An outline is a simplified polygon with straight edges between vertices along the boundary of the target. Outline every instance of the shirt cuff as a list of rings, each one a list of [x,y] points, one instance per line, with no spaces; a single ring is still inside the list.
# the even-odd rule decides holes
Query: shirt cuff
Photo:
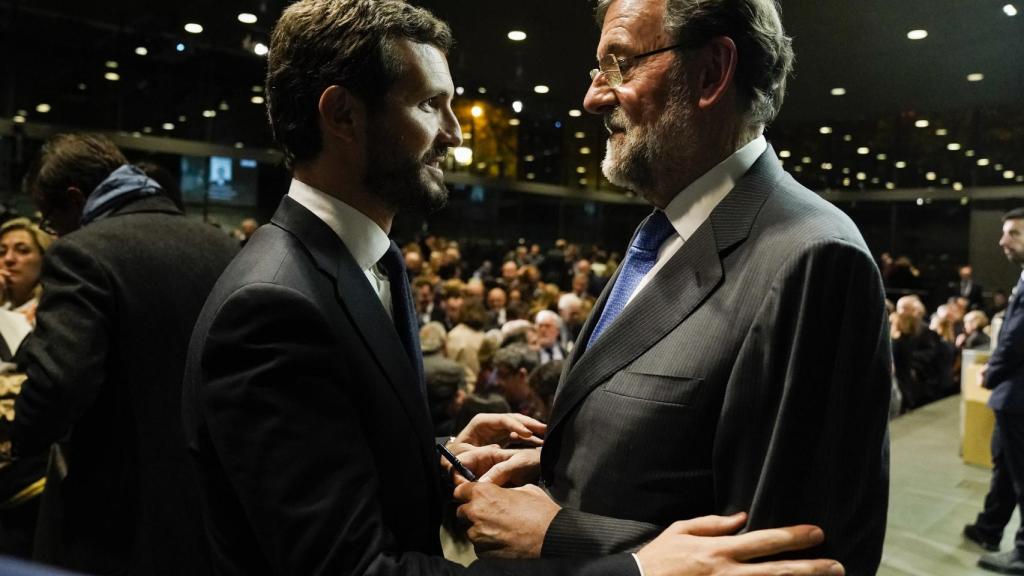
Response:
[[[638,556],[636,553],[631,553],[631,555],[635,561],[637,565],[639,573],[640,576],[645,576],[645,574],[642,565]]]

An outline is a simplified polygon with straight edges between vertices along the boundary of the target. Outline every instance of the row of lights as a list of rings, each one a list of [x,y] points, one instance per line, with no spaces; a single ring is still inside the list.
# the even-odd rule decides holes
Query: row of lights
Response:
[[[917,29],[907,32],[907,38],[911,40],[922,40],[928,37],[928,32],[923,29]],[[1002,9],[1005,15],[1009,17],[1015,17],[1018,13],[1018,11],[1014,4],[1005,4]]]

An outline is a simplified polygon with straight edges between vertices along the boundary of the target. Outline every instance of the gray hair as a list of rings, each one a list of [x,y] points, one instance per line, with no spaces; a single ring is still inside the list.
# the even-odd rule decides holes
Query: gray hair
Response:
[[[517,372],[521,369],[525,369],[527,373],[531,373],[536,367],[540,365],[540,357],[538,352],[531,349],[525,344],[515,344],[499,349],[495,354],[493,358],[494,367],[503,367],[513,372]]]
[[[714,37],[727,36],[736,44],[738,53],[736,82],[748,124],[753,126],[769,124],[778,115],[784,99],[787,78],[791,74],[795,57],[792,47],[792,39],[785,34],[781,21],[778,0],[649,0],[666,2],[665,29],[671,39],[688,47],[699,47]],[[597,0],[596,15],[598,25],[602,27],[608,7],[617,0]]]

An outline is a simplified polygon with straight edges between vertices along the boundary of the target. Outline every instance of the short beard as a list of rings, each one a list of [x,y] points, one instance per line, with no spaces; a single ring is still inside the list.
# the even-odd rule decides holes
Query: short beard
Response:
[[[365,181],[368,190],[377,195],[396,213],[409,212],[423,214],[430,214],[447,206],[449,192],[443,181],[439,182],[432,178],[432,173],[426,170],[426,165],[436,161],[442,162],[447,154],[447,147],[438,147],[429,151],[420,158],[412,158],[400,155],[396,149],[396,143],[401,142],[401,137],[391,135],[386,129],[372,134],[367,147],[368,169]]]
[[[670,91],[666,107],[655,123],[648,127],[631,125],[620,107],[616,107],[605,118],[605,125],[622,131],[622,142],[616,144],[614,154],[611,139],[607,143],[605,156],[602,162],[602,170],[607,179],[615,185],[627,188],[649,198],[658,188],[659,174],[672,169],[672,163],[681,158],[691,157],[693,122],[689,84],[681,67],[675,66],[669,71]]]

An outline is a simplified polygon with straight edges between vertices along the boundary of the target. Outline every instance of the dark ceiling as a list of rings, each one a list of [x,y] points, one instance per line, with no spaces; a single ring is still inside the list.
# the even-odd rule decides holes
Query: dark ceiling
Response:
[[[969,186],[1006,183],[994,166],[1024,171],[1024,117],[1019,111],[1024,85],[1024,14],[1009,18],[1002,10],[1006,0],[862,0],[857,2],[782,0],[783,16],[788,33],[794,37],[797,63],[782,115],[768,133],[778,149],[792,150],[792,163],[801,164],[802,179],[819,189],[847,185],[877,188],[892,180],[902,186],[965,183]],[[96,129],[148,132],[195,140],[262,146],[271,145],[262,106],[251,101],[263,76],[263,59],[251,52],[256,41],[266,43],[269,29],[286,2],[180,0],[176,2],[34,0],[17,2],[0,1],[0,117],[9,119],[24,111],[28,121]],[[591,2],[583,0],[413,0],[450,22],[459,43],[449,58],[455,80],[470,95],[506,107],[514,100],[524,101],[522,132],[560,120],[567,129],[587,130],[595,146],[600,146],[600,131],[594,118],[569,118],[568,110],[581,107],[598,38]],[[524,30],[529,38],[519,44],[506,39],[508,30]],[[929,31],[926,40],[910,41],[906,33],[915,28]],[[198,36],[183,31],[186,22],[199,22],[205,29]],[[259,22],[245,25],[236,19],[239,12],[255,13]],[[980,171],[976,159],[991,156],[990,166]],[[547,95],[534,94],[537,83],[551,87]],[[967,82],[970,73],[984,73],[984,81]],[[913,128],[922,117],[931,121],[928,129]],[[893,168],[897,157],[909,163],[908,169]],[[36,112],[39,103],[50,104],[49,113]],[[104,80],[107,72],[119,73],[119,81]],[[846,88],[843,97],[829,94],[836,87]],[[134,54],[139,45],[147,48],[147,56]],[[820,134],[821,125],[833,128],[832,134]],[[955,140],[962,150],[946,150]],[[217,117],[202,117],[210,109]]]

